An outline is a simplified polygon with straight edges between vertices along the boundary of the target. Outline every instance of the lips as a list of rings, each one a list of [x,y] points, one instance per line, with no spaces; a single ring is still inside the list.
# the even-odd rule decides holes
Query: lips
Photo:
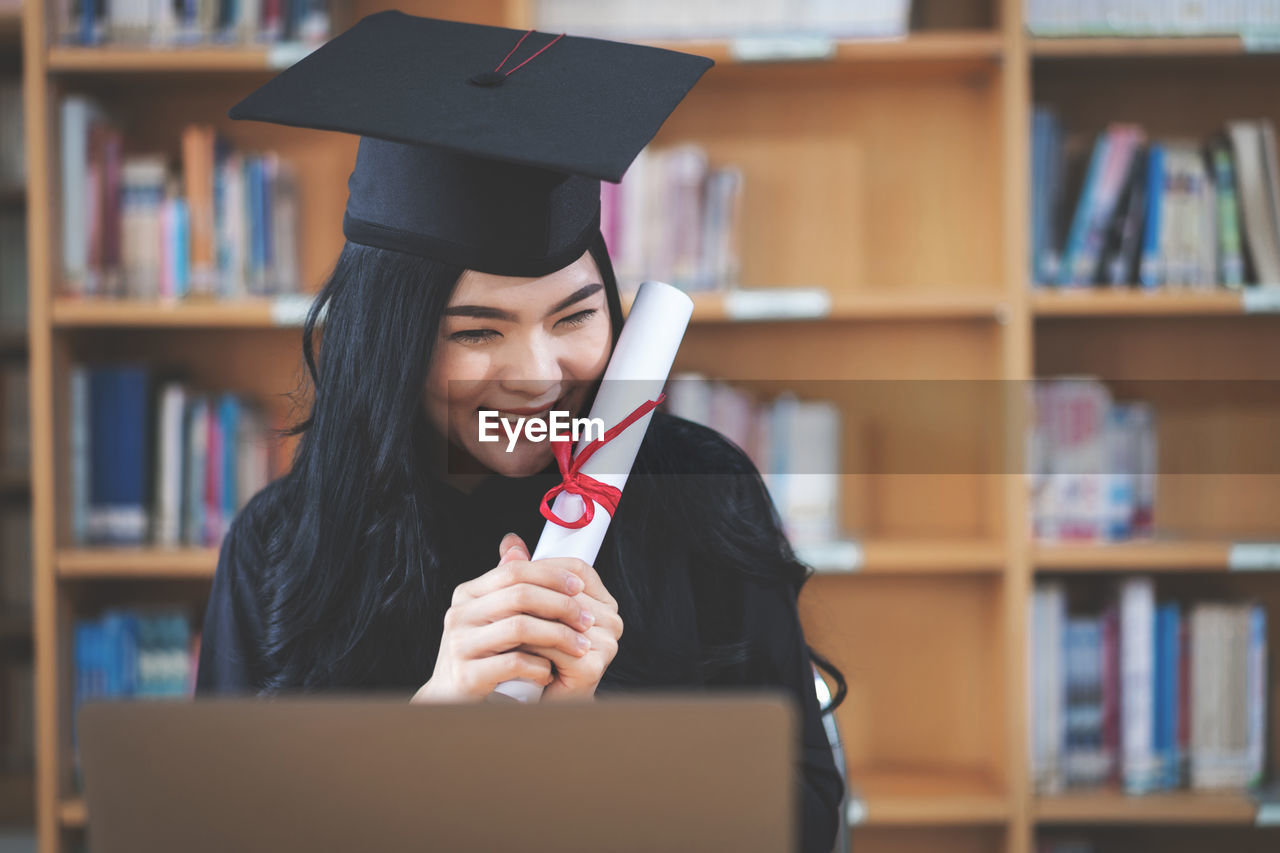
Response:
[[[553,410],[562,408],[563,397],[546,406],[535,408],[504,408],[480,407],[476,410],[493,410],[498,412],[501,417],[512,418],[544,416]]]

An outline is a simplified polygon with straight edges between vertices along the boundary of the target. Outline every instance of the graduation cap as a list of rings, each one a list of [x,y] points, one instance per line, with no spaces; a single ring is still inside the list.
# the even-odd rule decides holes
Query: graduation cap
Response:
[[[570,264],[585,252],[599,228],[600,180],[616,182],[712,62],[704,57],[641,45],[432,19],[389,10],[368,16],[259,88],[231,109],[228,116],[361,135],[342,227],[349,241],[420,255],[499,275],[542,276]]]

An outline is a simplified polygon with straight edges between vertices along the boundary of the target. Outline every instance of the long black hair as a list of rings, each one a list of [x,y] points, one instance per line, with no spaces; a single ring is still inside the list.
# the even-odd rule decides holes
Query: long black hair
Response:
[[[444,310],[464,269],[447,263],[347,242],[303,327],[303,352],[311,396],[308,414],[283,433],[299,437],[290,472],[258,496],[268,515],[265,576],[264,647],[267,691],[392,684],[409,677],[421,683],[430,676],[438,648],[424,636],[429,630],[406,635],[403,626],[439,625],[451,598],[439,544],[449,525],[432,478],[435,434],[423,407],[423,391]],[[598,566],[629,622],[618,655],[608,674],[619,685],[642,679],[659,667],[673,672],[686,650],[668,646],[671,592],[628,568],[628,554],[644,547],[676,513],[717,501],[760,502],[764,484],[740,452],[728,464],[749,469],[744,489],[687,495],[684,508],[660,497],[656,480],[685,473],[664,469],[661,454],[651,452],[638,461],[636,483],[649,482],[656,499],[629,496],[618,511],[632,510],[628,524],[613,524]],[[800,587],[810,572],[793,557],[771,504],[750,509],[766,513],[773,526],[747,527],[725,536],[717,555],[737,570]],[[703,674],[744,662],[752,651],[737,635],[743,627],[729,620],[707,629],[693,671]],[[622,325],[621,303],[615,276],[602,236],[589,247],[605,288],[615,344]],[[681,441],[717,441],[706,455],[722,454],[726,443],[701,428]],[[837,701],[844,696],[844,682],[838,671],[810,649],[813,659],[838,681]],[[666,516],[646,509],[667,503]],[[698,619],[709,625],[717,618],[701,612]],[[731,510],[729,519],[752,516]]]

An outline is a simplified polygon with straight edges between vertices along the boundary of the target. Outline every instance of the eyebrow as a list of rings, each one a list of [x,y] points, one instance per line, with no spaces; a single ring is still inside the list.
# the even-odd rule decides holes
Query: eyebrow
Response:
[[[445,316],[466,316],[484,319],[494,319],[514,322],[518,319],[514,314],[495,307],[475,305],[459,305],[446,308],[444,312]],[[602,283],[592,283],[582,287],[566,298],[555,305],[547,312],[547,316],[557,313],[582,300],[594,294],[603,288]]]

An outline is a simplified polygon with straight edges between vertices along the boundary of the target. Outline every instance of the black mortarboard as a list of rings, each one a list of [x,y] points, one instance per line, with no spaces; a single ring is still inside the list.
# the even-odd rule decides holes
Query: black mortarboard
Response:
[[[439,259],[499,275],[541,276],[564,267],[582,255],[599,229],[600,179],[616,182],[712,61],[703,57],[641,45],[423,18],[390,11],[370,15],[265,84],[232,108],[229,116],[361,135],[343,226],[350,241]]]

